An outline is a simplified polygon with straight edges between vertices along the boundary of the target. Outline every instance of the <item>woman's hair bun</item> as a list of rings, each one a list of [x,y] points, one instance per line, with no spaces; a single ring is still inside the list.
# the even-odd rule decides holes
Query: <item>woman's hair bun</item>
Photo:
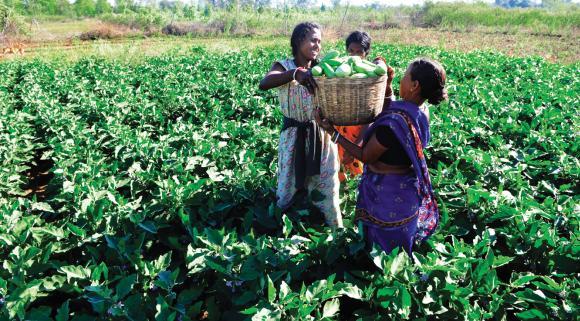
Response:
[[[433,105],[437,105],[444,101],[448,99],[448,96],[447,91],[445,88],[441,88],[433,91],[430,97],[427,98],[428,102]]]
[[[421,97],[425,98],[431,105],[437,105],[448,98],[447,92],[445,88],[446,77],[446,73],[442,66],[439,62],[426,58],[419,58],[410,63],[410,68],[411,80],[418,81],[421,87]]]

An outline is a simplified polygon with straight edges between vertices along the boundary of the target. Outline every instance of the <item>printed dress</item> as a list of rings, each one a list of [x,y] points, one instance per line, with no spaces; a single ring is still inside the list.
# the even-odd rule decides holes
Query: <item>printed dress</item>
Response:
[[[340,163],[342,168],[339,173],[339,179],[341,183],[346,180],[348,176],[354,177],[363,173],[363,163],[357,159],[353,158],[349,161],[345,160],[345,156],[348,152],[341,146],[338,146],[339,158]],[[362,128],[365,126],[336,126],[336,128],[340,133],[344,137],[352,142],[356,142],[362,134]]]
[[[320,167],[319,174],[302,178],[298,175],[298,181],[304,180],[303,186],[297,183],[297,170],[301,171],[300,165],[296,167],[297,149],[303,146],[307,149],[314,149],[312,142],[313,130],[304,131],[304,135],[300,134],[301,127],[297,126],[286,127],[281,131],[278,152],[278,166],[277,205],[283,209],[289,208],[295,200],[297,192],[303,189],[313,196],[314,205],[322,212],[328,225],[342,227],[342,218],[339,205],[339,183],[338,176],[339,166],[337,146],[331,142],[330,135],[321,130],[319,135],[320,143]],[[312,124],[314,117],[314,109],[312,97],[306,88],[295,81],[292,81],[278,88],[279,98],[282,114],[290,121],[300,124]],[[287,59],[278,62],[288,71],[297,67],[292,59]],[[301,143],[296,140],[305,135],[306,141]],[[313,195],[312,191],[318,191],[317,195]]]

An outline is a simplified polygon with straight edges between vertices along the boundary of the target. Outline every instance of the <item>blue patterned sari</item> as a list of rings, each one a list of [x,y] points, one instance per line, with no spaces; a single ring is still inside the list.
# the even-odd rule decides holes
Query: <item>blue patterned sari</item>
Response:
[[[359,192],[357,203],[356,218],[364,222],[366,239],[377,244],[384,250],[389,252],[396,247],[401,247],[411,256],[413,243],[422,241],[429,237],[436,229],[439,219],[439,211],[434,195],[423,151],[430,138],[429,125],[427,117],[416,104],[400,101],[396,101],[385,111],[381,113],[365,133],[364,142],[368,141],[378,126],[387,126],[392,130],[411,161],[413,171],[406,174],[382,174],[371,172],[366,165],[359,186]]]

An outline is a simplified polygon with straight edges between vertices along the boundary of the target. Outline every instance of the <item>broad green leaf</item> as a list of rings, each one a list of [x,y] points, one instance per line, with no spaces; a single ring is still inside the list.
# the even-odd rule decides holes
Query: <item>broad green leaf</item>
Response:
[[[473,276],[475,281],[479,281],[488,273],[490,268],[489,263],[485,260],[480,260],[476,268],[473,273]]]
[[[67,280],[69,283],[71,279],[84,279],[90,277],[91,273],[92,272],[88,269],[81,266],[75,266],[69,265],[71,266],[65,266],[58,268],[59,272],[66,274]]]
[[[283,300],[291,291],[291,290],[287,283],[282,280],[280,285],[279,296],[280,300]]]
[[[60,308],[59,307],[57,311],[56,318],[55,316],[56,321],[68,321],[69,319],[69,301],[71,300],[67,300],[64,304],[62,304]]]
[[[541,304],[544,304],[546,301],[546,297],[542,291],[538,290],[534,290],[534,291],[528,288],[523,291],[520,291],[513,294],[520,299],[530,302]]]
[[[267,276],[267,291],[268,301],[270,302],[274,302],[276,299],[276,289],[273,282],[270,277],[271,276]]]
[[[290,219],[284,214],[282,217],[284,223],[283,228],[283,233],[286,238],[289,237],[290,233],[292,232],[293,226],[293,225]]]
[[[5,296],[7,291],[7,281],[0,277],[0,295]]]
[[[411,309],[411,296],[409,292],[406,288],[402,287],[400,289],[401,305],[399,309],[399,311],[402,315],[403,318],[407,318],[409,316]]]
[[[67,227],[70,232],[79,237],[84,238],[86,237],[86,231],[83,229],[73,224],[69,223],[67,223]]]
[[[45,321],[52,321],[51,317],[50,316],[52,311],[50,307],[42,306],[40,307],[31,309],[27,314],[26,316],[26,320]]]
[[[150,221],[144,221],[140,223],[137,225],[149,233],[156,234],[157,232],[157,227],[154,222]]]
[[[339,300],[337,299],[333,299],[328,301],[324,304],[323,310],[323,314],[322,317],[325,318],[332,317],[337,313],[338,313],[340,306]]]
[[[281,320],[281,311],[277,310],[271,310],[266,308],[262,308],[253,316],[251,320],[254,321],[277,321]]]
[[[513,261],[514,258],[513,257],[503,256],[500,255],[500,256],[495,257],[493,261],[492,267],[495,268],[502,266],[509,263],[509,262]]]
[[[108,280],[108,275],[109,273],[108,268],[104,262],[101,262],[99,265],[94,268],[93,269],[91,276],[91,280],[98,282],[101,278],[103,275],[105,280]]]
[[[137,279],[137,277],[134,273],[120,280],[116,287],[116,295],[118,300],[122,299],[129,294],[133,287]]]
[[[531,274],[527,274],[529,275],[521,275],[516,279],[511,282],[511,286],[518,287],[523,286],[536,279],[537,277],[538,276]]]
[[[33,203],[31,209],[33,210],[37,210],[52,213],[54,213],[54,209],[47,203],[43,202],[35,202],[37,203]]]
[[[373,245],[373,249],[372,249],[370,254],[373,260],[374,264],[382,270],[386,269],[385,268],[384,264],[385,258],[384,250],[383,252],[379,247]]]
[[[256,307],[251,307],[246,309],[242,311],[241,312],[241,313],[246,315],[250,315],[254,314],[258,312],[258,308]]]
[[[429,292],[427,292],[423,298],[422,300],[422,304],[429,304],[435,302],[435,301],[432,296],[431,296]]]
[[[175,280],[172,272],[170,271],[162,271],[158,274],[158,278],[156,284],[165,290],[170,291],[174,285],[175,284]]]
[[[516,314],[516,316],[522,320],[547,320],[547,317],[540,311],[536,309],[531,309],[526,311],[522,312]]]
[[[361,289],[354,285],[351,285],[347,284],[340,289],[339,292],[340,295],[345,295],[351,298],[356,299],[362,299],[363,295]]]
[[[186,289],[180,292],[177,299],[178,303],[186,305],[190,305],[191,304],[197,300],[203,292],[203,288],[201,287],[198,287],[194,288]]]
[[[394,258],[390,267],[390,274],[393,276],[397,275],[401,270],[403,270],[408,260],[408,256],[406,252],[402,251]]]

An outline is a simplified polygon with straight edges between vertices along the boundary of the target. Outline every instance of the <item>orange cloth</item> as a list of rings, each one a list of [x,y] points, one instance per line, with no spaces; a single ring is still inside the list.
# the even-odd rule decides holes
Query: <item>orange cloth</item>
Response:
[[[346,152],[342,146],[338,145],[339,160],[341,165],[341,168],[338,175],[341,182],[343,182],[346,178],[348,173],[350,173],[350,177],[354,177],[363,173],[363,163],[358,160],[351,157],[354,160],[347,162],[344,160]],[[362,135],[361,131],[364,126],[336,126],[336,128],[340,134],[352,142],[357,141],[360,135]]]

